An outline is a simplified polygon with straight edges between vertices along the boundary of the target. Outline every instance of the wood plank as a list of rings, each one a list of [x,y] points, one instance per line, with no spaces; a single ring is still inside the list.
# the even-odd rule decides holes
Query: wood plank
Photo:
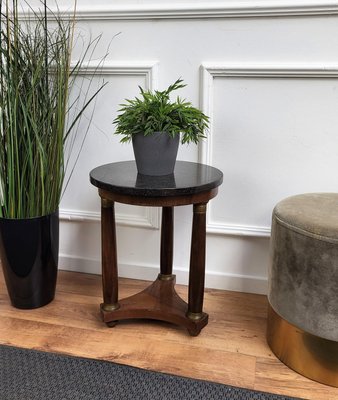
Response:
[[[99,305],[102,300],[101,277],[93,275],[60,271],[55,300],[47,306],[34,310],[18,310],[10,306],[2,275],[0,273],[0,343],[23,347],[112,361],[137,367],[238,386],[314,400],[331,400],[338,399],[338,390],[312,381],[292,371],[283,364],[272,354],[265,340],[267,300],[265,296],[207,289],[205,295],[205,311],[209,313],[209,323],[198,337],[191,337],[184,328],[162,322],[146,320],[123,321],[113,328],[108,328],[100,319]],[[149,282],[124,279],[120,279],[120,297],[126,297],[138,292],[148,286]],[[176,289],[182,298],[187,299],[187,287],[177,284]]]
[[[268,391],[278,394],[293,396],[311,400],[338,400],[338,389],[325,385],[319,383],[306,378],[295,372],[282,363],[274,355],[271,359],[259,358],[257,360],[255,390]]]
[[[199,347],[192,342],[186,346],[182,347],[176,343],[166,341],[165,333],[169,326],[162,325],[154,329],[158,323],[142,324],[143,329],[135,332],[134,324],[130,323],[126,324],[119,329],[99,328],[95,331],[84,328],[76,328],[35,321],[5,317],[1,317],[0,335],[2,343],[21,347],[68,354],[111,361],[123,364],[185,376],[222,382],[226,380],[237,386],[252,388],[254,384],[255,364],[255,358],[243,355],[238,355],[228,352]],[[211,375],[209,370],[210,366],[210,358],[215,364]],[[242,373],[243,367],[246,372],[244,377]]]

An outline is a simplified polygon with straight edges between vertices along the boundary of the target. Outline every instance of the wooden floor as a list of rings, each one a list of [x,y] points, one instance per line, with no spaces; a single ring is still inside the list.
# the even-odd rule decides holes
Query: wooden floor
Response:
[[[56,299],[50,304],[42,308],[28,311],[16,310],[10,306],[2,276],[0,272],[0,343],[21,347],[107,360],[153,370],[275,393],[317,400],[338,400],[338,389],[316,383],[303,377],[287,368],[272,354],[265,341],[266,317],[267,300],[265,296],[215,290],[206,290],[205,299],[205,311],[209,313],[209,324],[198,337],[190,337],[184,329],[169,324],[152,321],[135,321],[121,322],[114,328],[109,328],[100,321],[99,306],[101,299],[101,282],[99,276],[60,271]],[[120,288],[120,298],[133,294],[146,287],[148,282],[121,279]],[[177,292],[186,300],[186,287],[177,285]]]

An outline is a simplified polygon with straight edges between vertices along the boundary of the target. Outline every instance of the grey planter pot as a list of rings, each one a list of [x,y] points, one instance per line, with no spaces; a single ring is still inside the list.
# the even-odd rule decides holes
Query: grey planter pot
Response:
[[[164,132],[154,132],[154,134],[145,136],[141,134],[133,135],[132,142],[138,173],[146,175],[159,176],[172,174],[174,170],[180,139],[179,134],[172,138]]]

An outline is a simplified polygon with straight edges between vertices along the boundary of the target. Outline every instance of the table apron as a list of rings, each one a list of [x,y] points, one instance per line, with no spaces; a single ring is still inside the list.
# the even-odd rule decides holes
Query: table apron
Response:
[[[206,203],[217,195],[218,191],[218,187],[208,190],[202,192],[189,195],[164,196],[152,197],[148,197],[132,195],[127,195],[118,193],[114,193],[108,190],[100,189],[98,191],[101,198],[107,201],[116,202],[125,204],[142,206],[159,207],[167,207],[188,205],[193,204]]]

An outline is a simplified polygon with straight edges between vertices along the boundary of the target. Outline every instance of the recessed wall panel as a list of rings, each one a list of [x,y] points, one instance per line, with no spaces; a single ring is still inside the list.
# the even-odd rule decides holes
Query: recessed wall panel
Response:
[[[73,87],[72,98],[85,95],[89,98],[100,86],[105,81],[105,86],[83,116],[77,128],[77,138],[71,146],[71,154],[67,171],[66,182],[70,178],[68,186],[64,194],[61,206],[64,214],[71,214],[82,215],[84,219],[95,214],[99,219],[100,207],[100,201],[95,187],[89,183],[89,174],[92,168],[108,163],[122,161],[134,158],[131,144],[120,144],[121,135],[114,135],[115,126],[112,122],[117,115],[120,105],[127,98],[134,98],[139,92],[138,85],[147,89],[152,81],[152,66],[146,67],[138,67],[134,65],[117,66],[105,65],[94,79],[84,68],[83,73],[77,78]],[[126,224],[144,225],[150,227],[157,225],[157,210],[152,210],[142,207],[133,207],[116,204],[117,221]],[[89,122],[91,122],[90,129],[86,131]]]
[[[258,77],[242,76],[214,76],[213,81],[213,89],[210,93],[212,108],[212,138],[209,151],[210,162],[224,171],[224,182],[217,197],[210,208],[209,222],[227,229],[234,227],[255,228],[259,230],[269,229],[272,209],[277,202],[287,196],[298,193],[320,191],[338,191],[338,181],[332,178],[332,171],[338,170],[338,159],[337,155],[338,141],[337,131],[338,121],[337,106],[338,102],[337,79],[324,77],[278,77],[262,76]]]

